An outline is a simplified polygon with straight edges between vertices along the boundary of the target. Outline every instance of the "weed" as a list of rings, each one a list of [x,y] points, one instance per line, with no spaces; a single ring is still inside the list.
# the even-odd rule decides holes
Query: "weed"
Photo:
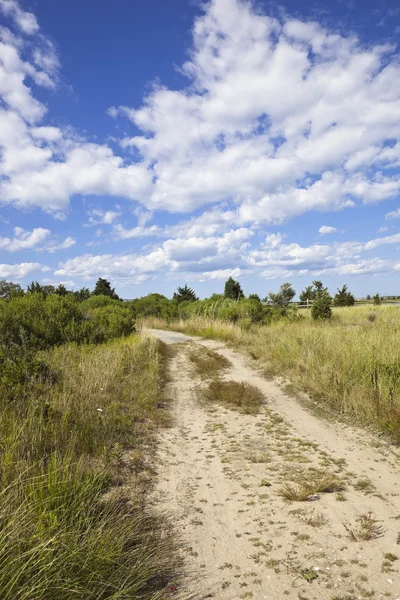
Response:
[[[343,524],[349,535],[352,540],[356,541],[364,540],[366,541],[381,537],[384,533],[384,530],[382,526],[378,524],[380,522],[376,519],[375,519],[371,512],[365,513],[359,516],[356,520],[358,524],[356,527],[352,527],[348,524],[344,523]]]
[[[247,383],[242,382],[215,380],[210,382],[208,386],[200,392],[202,397],[209,402],[216,402],[246,414],[257,414],[264,400],[262,392],[257,388]]]
[[[311,583],[318,578],[318,574],[314,569],[310,568],[305,568],[300,571],[301,576],[309,583]]]
[[[231,365],[230,361],[221,355],[211,350],[198,345],[188,353],[188,358],[194,366],[197,372],[201,377],[208,378],[214,377],[221,374],[224,371],[228,369]]]

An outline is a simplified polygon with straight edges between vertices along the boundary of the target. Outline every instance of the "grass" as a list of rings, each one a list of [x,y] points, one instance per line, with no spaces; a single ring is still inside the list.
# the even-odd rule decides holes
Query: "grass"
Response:
[[[351,526],[345,522],[343,524],[350,537],[353,541],[367,541],[378,538],[383,536],[384,532],[383,528],[375,518],[371,512],[360,515],[357,519],[357,526]]]
[[[264,397],[261,391],[256,387],[244,382],[226,381],[217,379],[210,382],[207,387],[200,392],[203,399],[210,403],[217,403],[232,409],[237,410],[245,414],[255,414],[259,413]]]
[[[165,526],[145,506],[151,478],[148,450],[158,426],[167,422],[166,412],[159,406],[164,365],[158,342],[132,335],[126,339],[100,346],[65,346],[42,355],[54,377],[29,387],[29,398],[2,401],[0,421],[1,452],[0,457],[0,597],[5,600],[57,599],[72,600],[84,598],[120,600],[124,598],[155,598],[174,574],[175,566]]]
[[[159,321],[157,326],[225,341],[259,360],[264,370],[269,376],[277,374],[287,376],[294,384],[314,397],[319,403],[361,423],[378,427],[400,438],[400,348],[397,342],[400,331],[400,307],[394,306],[364,307],[335,308],[333,318],[328,322],[318,322],[312,321],[307,310],[300,312],[305,317],[291,322],[284,320],[277,321],[268,326],[254,325],[249,329],[225,321],[203,317],[197,317],[169,324]]]
[[[327,471],[321,471],[312,468],[301,473],[294,477],[294,483],[290,483],[286,482],[279,488],[278,492],[280,496],[289,501],[307,501],[321,493],[330,493],[343,491],[346,487],[344,481],[334,474]]]
[[[188,353],[188,357],[191,362],[200,376],[206,378],[211,378],[222,374],[222,372],[228,369],[231,365],[230,361],[221,355],[206,348],[205,348],[198,345]]]

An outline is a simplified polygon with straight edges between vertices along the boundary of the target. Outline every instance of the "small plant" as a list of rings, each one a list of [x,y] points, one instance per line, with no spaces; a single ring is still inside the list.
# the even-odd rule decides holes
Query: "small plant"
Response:
[[[377,294],[373,296],[373,304],[376,305],[381,305],[381,299],[378,293]]]
[[[260,486],[265,487],[270,487],[272,484],[266,479],[262,479],[260,483]]]
[[[300,571],[301,576],[309,583],[311,583],[318,578],[318,573],[312,568],[305,568]]]
[[[197,346],[196,348],[189,352],[188,356],[190,361],[194,366],[198,374],[203,377],[213,377],[220,374],[231,366],[230,361],[221,355],[208,349]]]
[[[358,523],[357,527],[353,528],[348,525],[349,524],[343,523],[343,524],[349,535],[354,541],[360,541],[362,540],[367,541],[381,537],[384,533],[384,530],[382,526],[378,524],[380,522],[376,519],[375,519],[371,512],[360,515],[357,519],[356,519]]]

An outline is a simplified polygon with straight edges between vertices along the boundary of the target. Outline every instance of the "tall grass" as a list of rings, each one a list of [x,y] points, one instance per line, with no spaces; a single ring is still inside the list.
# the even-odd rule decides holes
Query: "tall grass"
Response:
[[[65,346],[43,353],[42,357],[52,375],[29,386],[29,397],[2,396],[0,420],[0,599],[5,600],[44,600],[156,598],[174,569],[170,546],[163,527],[148,510],[145,500],[148,489],[148,449],[158,424],[164,422],[166,417],[159,405],[163,361],[158,343],[146,337],[133,336],[101,346]]]
[[[285,319],[274,322],[267,326],[254,325],[244,328],[225,321],[199,317],[170,324],[173,329],[216,339],[221,339],[249,352],[253,357],[262,361],[269,373],[285,375],[318,400],[331,406],[334,410],[348,415],[365,424],[374,424],[391,432],[400,438],[400,307],[381,306],[377,307],[360,307],[336,308],[331,322],[316,322],[311,320],[307,311],[301,312],[305,317],[291,322]],[[163,323],[154,321],[151,326],[162,327]]]

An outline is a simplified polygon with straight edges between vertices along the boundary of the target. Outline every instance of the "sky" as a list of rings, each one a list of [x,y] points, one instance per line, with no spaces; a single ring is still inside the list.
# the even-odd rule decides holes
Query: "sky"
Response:
[[[122,298],[132,298],[156,292],[171,296],[177,287],[187,283],[202,297],[221,291],[229,275],[240,281],[245,292],[265,296],[288,280],[298,292],[318,278],[332,291],[346,283],[355,296],[400,294],[400,5],[395,0],[345,0],[286,2],[227,0],[145,0],[68,0],[0,0],[0,277],[25,286],[33,280],[52,285],[63,283],[70,289],[93,288],[98,277],[108,278]]]

